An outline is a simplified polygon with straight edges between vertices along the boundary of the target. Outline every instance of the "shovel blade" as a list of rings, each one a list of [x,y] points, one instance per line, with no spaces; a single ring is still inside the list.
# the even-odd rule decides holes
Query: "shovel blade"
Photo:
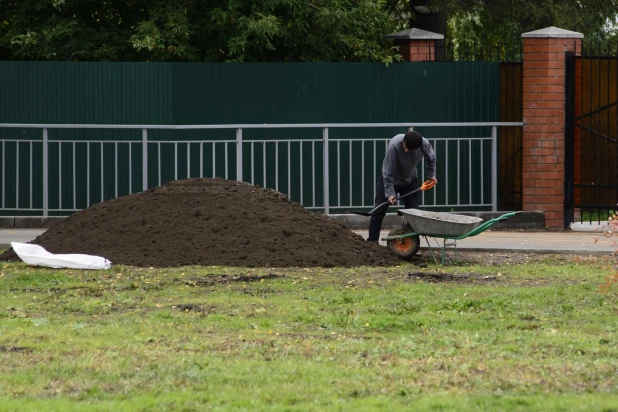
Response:
[[[346,212],[346,213],[359,215],[364,216],[373,216],[373,213],[363,212]]]
[[[381,209],[389,204],[389,202],[385,202],[375,207],[370,211],[368,212],[355,212],[357,211],[349,212],[346,213],[358,214],[356,215],[367,216],[372,216],[381,210],[383,210]]]

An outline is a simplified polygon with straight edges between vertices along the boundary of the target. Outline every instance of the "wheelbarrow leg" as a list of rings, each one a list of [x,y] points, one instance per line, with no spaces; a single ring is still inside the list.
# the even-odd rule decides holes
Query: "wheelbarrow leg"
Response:
[[[442,266],[444,266],[447,259],[450,261],[446,253],[446,247],[452,244],[447,244],[447,238],[442,238],[442,244],[440,244],[439,240],[435,239],[437,247],[436,252],[432,249],[428,236],[424,236],[425,239],[435,263],[438,265],[438,261],[436,257],[436,253],[440,254],[441,259],[440,261]],[[458,264],[458,259],[456,255],[456,260]],[[438,247],[440,251],[438,252]]]
[[[455,262],[458,266],[459,264],[459,255],[457,253],[457,241],[455,241]]]
[[[443,257],[443,265],[446,258],[448,258],[450,262],[451,259],[446,256],[446,252],[445,251],[447,246],[451,246],[454,248],[455,254],[455,264],[459,264],[458,256],[457,241],[455,238],[451,243],[447,243],[447,238],[442,239],[444,240]]]
[[[438,262],[436,258],[428,238],[428,236],[424,236],[426,242],[430,251],[430,253],[436,264],[437,266],[438,264]],[[438,245],[439,247],[439,244]]]
[[[422,236],[424,237],[436,265],[439,265],[438,260],[436,257],[436,253],[440,253],[441,261],[441,265],[444,266],[446,262],[453,263],[452,259],[447,255],[446,250],[448,246],[454,246],[455,250],[455,264],[459,264],[457,247],[456,240],[451,243],[446,243],[451,238],[441,238],[442,245],[437,238],[433,238],[436,242],[436,251],[435,253],[429,241],[429,236]]]

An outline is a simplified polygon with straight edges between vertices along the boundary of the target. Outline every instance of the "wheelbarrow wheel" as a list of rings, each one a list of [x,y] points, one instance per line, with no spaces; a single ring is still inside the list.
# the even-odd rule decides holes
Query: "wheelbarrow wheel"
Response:
[[[416,236],[411,236],[399,239],[387,240],[387,245],[389,249],[400,257],[406,260],[410,260],[418,251],[420,246],[420,239],[418,235]],[[407,226],[403,227],[398,227],[393,229],[388,233],[388,237],[406,235],[404,234],[413,233],[413,231],[410,227]]]

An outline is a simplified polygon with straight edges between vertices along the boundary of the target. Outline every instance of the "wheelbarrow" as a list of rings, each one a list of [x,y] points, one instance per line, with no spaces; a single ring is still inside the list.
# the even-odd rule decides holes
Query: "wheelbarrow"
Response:
[[[488,229],[497,223],[507,220],[511,217],[522,213],[522,211],[510,212],[484,222],[481,218],[449,213],[423,211],[416,209],[401,209],[396,212],[403,218],[401,226],[391,230],[387,237],[381,239],[387,242],[388,248],[403,259],[410,260],[418,251],[421,243],[420,238],[423,236],[437,265],[438,263],[428,238],[433,238],[441,252],[441,262],[444,266],[447,246],[454,246],[455,254],[457,260],[457,241],[474,236]],[[441,245],[438,239],[442,240]]]

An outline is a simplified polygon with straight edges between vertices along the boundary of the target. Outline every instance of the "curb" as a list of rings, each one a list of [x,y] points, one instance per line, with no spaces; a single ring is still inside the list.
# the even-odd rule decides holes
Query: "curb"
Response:
[[[584,255],[589,256],[608,256],[608,251],[585,251],[569,249],[560,250],[552,249],[515,249],[493,248],[472,247],[468,248],[461,246],[457,246],[457,250],[461,252],[477,252],[500,253],[521,253],[535,255],[533,254],[542,255],[552,254],[561,255],[576,255],[580,256]],[[429,251],[429,248],[421,246],[418,250]],[[452,253],[452,249],[448,251]]]
[[[601,234],[607,229],[612,229],[607,221],[603,221],[601,222],[575,222],[570,225],[570,229],[575,232],[597,232]]]
[[[65,217],[48,217],[34,216],[30,217],[14,216],[10,216],[6,217],[0,217],[0,229],[36,229],[49,228],[55,224],[67,218]]]

